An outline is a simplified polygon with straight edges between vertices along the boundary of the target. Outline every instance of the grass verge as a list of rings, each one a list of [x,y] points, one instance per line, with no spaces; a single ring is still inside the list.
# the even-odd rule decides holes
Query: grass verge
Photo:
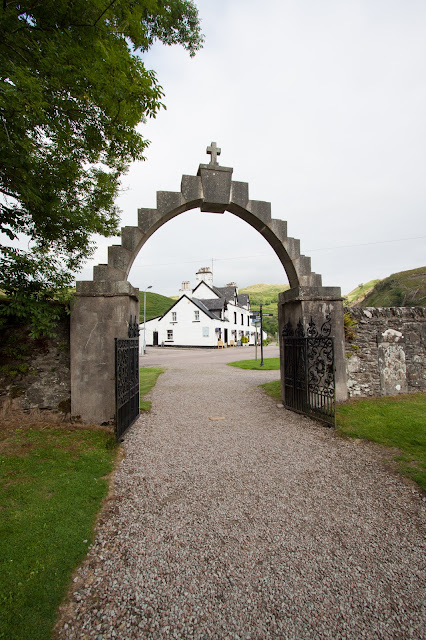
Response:
[[[282,401],[281,392],[281,382],[279,379],[278,381],[274,381],[266,383],[259,385],[260,387],[264,389],[266,393],[272,397],[280,402]]]
[[[264,358],[264,366],[260,367],[260,358],[257,360],[244,360],[227,363],[230,366],[236,367],[244,369],[257,370],[280,370],[280,361],[279,357],[275,358]]]
[[[67,590],[72,573],[83,559],[93,538],[93,528],[99,508],[108,491],[108,474],[112,471],[116,452],[112,433],[104,429],[46,424],[17,428],[9,431],[0,444],[0,502],[1,506],[0,537],[0,640],[49,640],[59,605]]]
[[[399,449],[401,453],[394,457],[401,472],[411,478],[426,491],[426,394],[418,393],[397,396],[354,400],[337,407],[337,427],[340,432],[351,437],[370,440],[386,446]]]
[[[413,480],[426,491],[426,394],[422,393],[411,394],[388,397],[357,399],[337,406],[337,431],[350,437],[363,439],[375,442],[385,446],[398,449],[400,453],[393,458],[398,464],[399,471]],[[265,391],[275,399],[281,400],[280,380],[260,385]]]
[[[151,402],[143,399],[143,398],[155,385],[158,378],[165,370],[164,368],[140,368],[139,385],[140,383],[140,411],[151,411]]]

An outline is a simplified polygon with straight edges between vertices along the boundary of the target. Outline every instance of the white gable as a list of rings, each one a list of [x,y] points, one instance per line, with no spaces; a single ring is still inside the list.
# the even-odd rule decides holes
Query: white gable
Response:
[[[208,286],[202,281],[193,291],[193,296],[201,300],[206,299],[219,299],[220,297]]]

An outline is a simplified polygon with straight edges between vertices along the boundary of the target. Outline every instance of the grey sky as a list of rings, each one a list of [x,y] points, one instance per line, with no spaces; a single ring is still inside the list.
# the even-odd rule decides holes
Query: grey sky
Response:
[[[137,225],[137,207],[155,207],[157,190],[179,191],[182,174],[196,174],[199,163],[209,162],[204,149],[214,139],[222,149],[219,164],[234,167],[233,179],[248,182],[252,199],[271,201],[273,217],[288,220],[288,234],[300,239],[302,252],[312,257],[312,270],[323,275],[323,284],[342,287],[343,294],[366,280],[426,265],[426,36],[426,2],[413,0],[306,1],[198,0],[206,43],[194,59],[178,47],[155,46],[144,62],[156,71],[165,92],[166,111],[140,128],[151,143],[145,163],[136,163],[123,180],[123,191],[118,201],[122,211],[122,225]],[[195,270],[214,261],[215,283],[220,286],[233,279],[242,287],[259,282],[286,283],[287,277],[271,248],[253,229],[230,214],[219,215],[192,211],[178,217],[157,231],[141,251],[129,277],[133,285],[169,295],[175,294],[182,280],[194,279]],[[118,241],[101,239],[95,258],[77,279],[90,279],[93,264],[106,262],[107,246]]]

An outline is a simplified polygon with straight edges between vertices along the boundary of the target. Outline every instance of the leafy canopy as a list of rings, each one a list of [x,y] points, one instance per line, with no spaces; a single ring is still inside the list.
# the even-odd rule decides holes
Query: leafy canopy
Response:
[[[197,10],[192,0],[26,0],[22,2],[3,0],[0,12],[0,215],[0,289],[17,300],[23,311],[29,298],[34,300],[51,297],[55,291],[71,283],[74,273],[93,252],[92,233],[110,236],[118,233],[119,212],[114,204],[121,176],[131,161],[144,159],[144,151],[148,143],[136,129],[138,124],[155,115],[162,106],[163,93],[154,72],[144,66],[143,55],[157,39],[166,45],[181,44],[192,56],[203,45]],[[28,240],[28,249],[22,249],[13,244],[23,234]]]

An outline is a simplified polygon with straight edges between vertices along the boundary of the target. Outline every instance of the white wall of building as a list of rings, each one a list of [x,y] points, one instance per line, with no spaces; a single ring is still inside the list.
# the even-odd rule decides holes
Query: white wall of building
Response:
[[[220,332],[215,330],[223,328],[223,322],[211,318],[193,304],[191,300],[184,296],[162,317],[150,320],[146,324],[146,345],[153,345],[154,337],[154,331],[158,332],[158,344],[166,346],[183,346],[216,347],[219,333]],[[141,343],[143,343],[143,333],[141,334]],[[143,325],[141,327],[143,332]]]
[[[195,289],[191,291],[189,281],[183,282],[178,302],[163,316],[146,322],[145,341],[147,346],[152,346],[154,342],[160,346],[217,347],[219,339],[229,346],[236,346],[241,343],[243,335],[250,341],[246,344],[255,345],[256,329],[250,320],[251,313],[249,301],[244,305],[239,304],[237,300],[238,296],[236,285],[233,299],[226,302],[226,309],[214,311],[218,318],[212,318],[196,305],[192,298],[200,300],[223,300],[212,288],[212,274],[210,268],[201,268],[196,275],[197,282]],[[142,324],[141,326],[140,347],[142,353],[144,337]],[[260,341],[260,329],[257,330],[258,342]],[[226,286],[234,286],[233,282]]]

